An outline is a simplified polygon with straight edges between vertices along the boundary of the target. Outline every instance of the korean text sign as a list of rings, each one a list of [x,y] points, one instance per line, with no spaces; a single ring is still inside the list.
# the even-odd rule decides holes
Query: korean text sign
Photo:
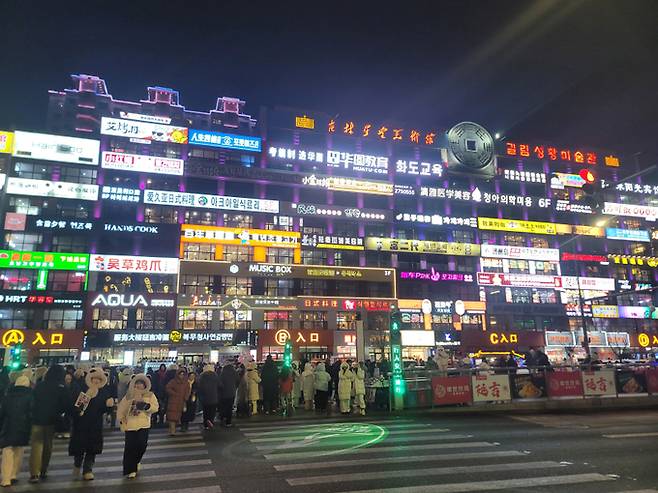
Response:
[[[189,143],[204,146],[228,149],[261,152],[261,139],[257,137],[242,135],[238,135],[195,129],[190,129]]]

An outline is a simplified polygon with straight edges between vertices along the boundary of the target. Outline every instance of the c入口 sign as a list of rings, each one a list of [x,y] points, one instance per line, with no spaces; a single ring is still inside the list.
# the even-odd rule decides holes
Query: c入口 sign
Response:
[[[486,331],[471,329],[464,329],[461,335],[461,342],[462,348],[480,349],[487,350],[507,350],[534,347],[540,347],[544,346],[544,331],[538,331],[523,330],[513,331]]]
[[[99,189],[98,185],[92,184],[82,184],[69,182],[10,177],[7,181],[7,194],[60,198],[93,201],[97,201]]]
[[[126,120],[106,117],[102,117],[100,134],[128,138],[133,142],[148,144],[155,142],[161,142],[183,144],[188,144],[188,129],[184,127],[180,127],[133,120]]]
[[[89,271],[94,272],[121,272],[138,273],[161,274],[178,274],[179,268],[179,259],[167,257],[152,257],[104,254],[92,254],[89,264]]]
[[[57,135],[17,131],[14,134],[13,156],[17,157],[77,164],[98,165],[99,159],[100,141],[96,140]]]
[[[163,205],[184,207],[186,206],[200,208],[224,210],[235,210],[249,212],[279,213],[279,201],[273,200],[225,196],[206,194],[166,191],[149,189],[144,191],[144,204]]]
[[[106,151],[102,153],[102,159],[101,166],[106,169],[135,172],[174,175],[182,176],[184,169],[184,162],[182,159],[130,154]]]

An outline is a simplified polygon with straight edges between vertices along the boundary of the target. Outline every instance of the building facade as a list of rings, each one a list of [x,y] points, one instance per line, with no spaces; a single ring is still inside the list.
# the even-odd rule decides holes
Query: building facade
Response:
[[[583,324],[587,327],[589,345],[604,358],[650,349],[658,315],[653,298],[658,258],[654,257],[654,223],[658,213],[658,186],[633,163],[610,151],[494,138],[482,126],[464,121],[446,131],[358,119],[342,119],[304,110],[261,108],[253,118],[240,98],[220,97],[212,111],[191,111],[182,106],[177,90],[149,86],[146,99],[135,102],[115,99],[99,76],[73,75],[73,88],[50,92],[46,127],[42,132],[0,131],[0,164],[3,174],[4,251],[0,252],[0,327],[5,347],[22,338],[34,359],[107,359],[114,363],[175,358],[216,360],[229,355],[280,357],[286,337],[292,339],[299,357],[382,358],[388,354],[389,310],[393,303],[402,311],[404,356],[425,359],[439,346],[466,353],[523,352],[532,346],[542,346],[555,361],[583,355]],[[30,344],[37,335],[67,335],[62,344]]]

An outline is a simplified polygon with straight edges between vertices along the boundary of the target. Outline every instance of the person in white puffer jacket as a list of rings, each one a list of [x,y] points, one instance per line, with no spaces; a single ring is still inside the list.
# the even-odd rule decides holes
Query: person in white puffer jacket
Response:
[[[305,410],[313,410],[314,388],[314,383],[315,377],[313,365],[308,362],[305,365],[304,370],[301,376],[302,384],[302,388],[304,403]]]
[[[151,381],[145,374],[136,374],[131,380],[126,394],[118,405],[117,414],[121,430],[125,432],[125,443],[123,459],[123,474],[129,478],[135,478],[137,474],[141,460],[147,448],[149,431],[151,424],[151,415],[158,412],[159,406],[157,398],[151,391]]]
[[[354,390],[355,396],[354,403],[354,407],[359,409],[360,415],[365,415],[366,406],[365,399],[365,378],[366,374],[365,370],[365,366],[363,362],[353,362],[353,371],[355,379],[354,382]]]
[[[340,367],[339,374],[338,392],[340,405],[340,410],[342,414],[350,414],[350,402],[352,390],[352,386],[355,378],[354,374],[351,370],[347,362],[343,362]]]

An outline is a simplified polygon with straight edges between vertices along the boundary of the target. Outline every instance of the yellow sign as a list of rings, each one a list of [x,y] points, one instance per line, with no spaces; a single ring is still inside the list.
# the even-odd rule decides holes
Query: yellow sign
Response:
[[[604,237],[605,233],[604,228],[600,227],[591,226],[573,225],[573,233],[577,235],[593,236],[598,237]]]
[[[392,196],[394,193],[394,184],[387,182],[373,181],[351,178],[330,176],[326,178],[327,182],[327,187],[329,190],[362,193],[368,193],[378,195],[383,195]]]
[[[170,341],[174,343],[179,343],[182,339],[182,334],[179,330],[174,330],[170,332],[169,337]]]
[[[296,116],[295,119],[295,125],[297,128],[314,129],[315,127],[315,122],[313,118],[310,118],[305,115],[303,116]]]
[[[32,347],[42,348],[64,346],[64,333],[49,331],[41,331],[13,329],[9,329],[2,333],[1,340],[3,346],[8,347],[19,344],[25,344]],[[78,335],[78,331],[71,331],[71,335]],[[70,346],[75,348],[78,344]],[[72,343],[72,339],[67,342]]]
[[[606,166],[613,167],[619,167],[620,165],[620,161],[618,157],[611,155],[604,157],[604,161]]]
[[[493,332],[489,335],[489,340],[493,345],[513,343],[518,343],[518,335],[515,333],[506,334],[502,333],[500,334]]]
[[[658,267],[658,257],[632,256],[612,255],[608,255],[609,258],[613,260],[615,264],[644,266],[645,265],[649,267]]]
[[[480,256],[480,245],[467,243],[457,243],[433,241],[400,239],[372,237],[366,237],[365,242],[366,250],[371,250],[397,252],[409,252],[448,255],[471,256]]]
[[[14,136],[13,132],[0,131],[0,153],[13,153],[13,140]]]
[[[647,347],[658,347],[658,335],[652,335],[645,333],[640,333],[637,337],[638,344],[642,347],[646,348]]]
[[[287,231],[269,230],[234,228],[198,225],[182,224],[182,230],[181,241],[189,243],[208,243],[262,247],[300,248],[300,233]]]
[[[3,346],[8,346],[12,345],[21,344],[25,341],[25,337],[24,333],[20,330],[15,329],[13,330],[9,330],[3,334],[2,341]]]
[[[557,229],[555,224],[551,223],[530,221],[503,219],[478,217],[478,228],[484,230],[491,230],[517,232],[539,234],[544,234],[553,235],[557,234]]]
[[[277,344],[281,345],[285,345],[286,341],[290,339],[291,339],[290,333],[286,330],[284,329],[280,329],[282,330],[278,330],[275,334],[275,340]]]

